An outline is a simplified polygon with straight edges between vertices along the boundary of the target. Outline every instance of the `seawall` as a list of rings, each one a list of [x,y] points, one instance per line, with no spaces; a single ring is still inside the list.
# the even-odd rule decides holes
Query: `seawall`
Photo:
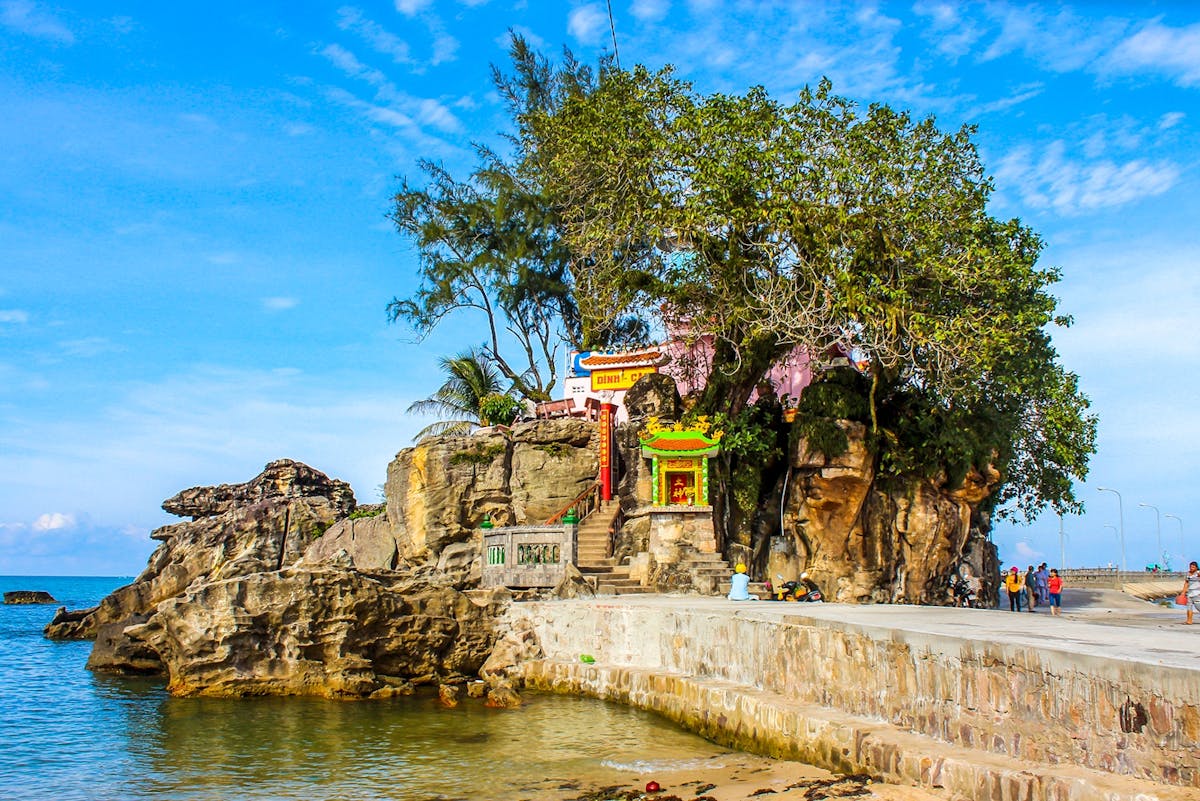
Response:
[[[623,597],[514,604],[508,613],[512,627],[535,635],[544,657],[524,666],[529,686],[617,700],[660,713],[709,738],[740,749],[799,759],[838,771],[873,773],[887,780],[948,790],[952,798],[976,801],[1134,801],[1200,799],[1200,640],[1180,631],[1182,643],[1164,642],[1161,631],[993,611],[933,607],[809,605],[672,596]]]

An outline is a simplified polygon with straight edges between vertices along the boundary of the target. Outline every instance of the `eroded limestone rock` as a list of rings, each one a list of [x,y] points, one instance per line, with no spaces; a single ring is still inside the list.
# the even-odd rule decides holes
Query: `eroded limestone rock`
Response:
[[[186,489],[162,503],[164,511],[180,516],[204,517],[218,515],[268,499],[313,497],[323,499],[339,510],[342,517],[355,508],[354,494],[346,482],[330,479],[322,473],[302,463],[287,459],[270,462],[260,474],[249,482]]]
[[[595,481],[597,472],[598,430],[596,423],[575,418],[522,423],[507,431],[495,430],[467,437],[430,438],[400,452],[389,466],[385,490],[388,519],[399,550],[399,560],[413,564],[435,561],[453,543],[478,542],[478,526],[486,516],[496,525],[541,522],[555,514]]]
[[[26,604],[50,604],[57,603],[57,600],[49,593],[45,591],[9,591],[3,593],[3,604],[10,604],[19,605]]]
[[[874,459],[865,446],[865,425],[842,421],[850,448],[834,458],[812,450],[801,438],[790,455],[792,472],[784,507],[785,542],[773,552],[768,574],[795,577],[804,569],[832,600],[851,602],[939,603],[948,593],[947,576],[971,553],[973,540],[986,536],[972,523],[976,507],[996,485],[1000,476],[994,471],[969,473],[961,487],[951,487],[945,477],[933,480],[890,481],[886,486],[875,480]]]
[[[52,639],[95,639],[100,627],[124,621],[136,615],[150,615],[160,603],[180,595],[193,584],[277,570],[298,560],[313,541],[355,505],[346,483],[332,480],[312,468],[287,459],[270,463],[258,477],[244,484],[188,490],[163,504],[167,507],[198,515],[194,520],[166,525],[150,535],[161,542],[138,579],[108,595],[96,608],[74,612],[60,611],[44,631]],[[244,505],[229,505],[224,500],[235,496],[246,498]],[[188,502],[175,501],[190,492]],[[315,494],[322,487],[328,495]]]
[[[399,574],[371,575],[341,568],[294,568],[202,583],[162,603],[146,622],[125,628],[124,635],[156,652],[168,673],[170,692],[177,695],[237,696],[246,695],[311,695],[329,697],[370,697],[390,687],[463,681],[475,675],[492,649],[495,617],[504,606],[503,593],[464,593],[450,586]]]

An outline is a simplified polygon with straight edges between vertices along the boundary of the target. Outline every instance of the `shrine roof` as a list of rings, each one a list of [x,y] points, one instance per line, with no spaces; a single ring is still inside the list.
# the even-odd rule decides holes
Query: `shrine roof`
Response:
[[[657,349],[641,351],[618,353],[594,353],[584,358],[579,360],[579,365],[585,369],[610,368],[622,366],[657,366],[663,364],[667,361],[667,354]]]
[[[705,450],[714,446],[713,444],[704,440],[699,438],[694,439],[666,440],[661,440],[651,443],[645,443],[645,447],[653,447],[654,450],[675,452],[684,451],[694,451]]]
[[[675,456],[695,456],[715,454],[719,449],[719,438],[710,438],[697,431],[675,431],[667,430],[654,433],[642,439],[642,449],[645,454],[657,454]]]

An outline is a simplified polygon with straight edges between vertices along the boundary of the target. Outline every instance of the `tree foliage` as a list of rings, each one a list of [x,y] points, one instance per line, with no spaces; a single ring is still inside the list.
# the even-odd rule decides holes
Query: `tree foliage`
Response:
[[[465,434],[480,424],[484,403],[498,395],[502,395],[502,377],[485,354],[473,349],[452,357],[444,357],[438,361],[447,378],[444,383],[428,398],[414,402],[407,408],[409,413],[437,415],[444,418],[423,428],[413,439],[419,439],[429,436]]]
[[[466,180],[457,180],[440,165],[422,161],[423,180],[418,186],[405,179],[395,197],[390,219],[416,246],[420,259],[420,286],[410,297],[394,298],[387,308],[392,321],[406,322],[423,338],[444,320],[464,311],[481,314],[486,326],[482,352],[512,384],[519,396],[534,400],[549,400],[557,379],[559,345],[579,348],[584,340],[570,266],[576,257],[562,237],[557,205],[546,196],[539,171],[527,169],[534,152],[524,149],[528,141],[519,133],[508,138],[516,152],[524,153],[526,170],[487,147],[477,146],[478,166]],[[564,64],[554,69],[520,37],[514,37],[511,54],[516,69],[511,76],[494,69],[493,80],[515,119],[554,110],[567,98],[594,90],[593,71],[566,54]],[[645,330],[636,319],[620,318],[607,327],[601,340],[590,345],[619,345],[646,339]]]
[[[716,337],[716,358],[698,407],[705,412],[738,415],[770,366],[798,344],[817,356],[833,346],[865,353],[870,362],[866,412],[883,467],[893,472],[961,472],[963,465],[993,463],[1006,473],[1002,499],[1029,515],[1048,503],[1061,510],[1075,509],[1072,481],[1083,477],[1094,446],[1095,422],[1073,376],[1059,365],[1046,328],[1070,323],[1055,314],[1056,301],[1048,290],[1059,274],[1036,266],[1042,241],[1018,220],[995,220],[986,209],[992,189],[967,127],[951,133],[882,104],[862,109],[833,93],[827,81],[785,106],[757,87],[742,95],[699,95],[667,70],[636,69],[602,69],[595,86],[518,115],[524,152],[522,174],[539,176],[573,257],[570,267],[584,340],[622,316],[638,316]]]
[[[995,502],[1030,517],[1048,504],[1064,512],[1079,508],[1072,491],[1095,448],[1095,423],[1075,376],[1060,366],[1048,330],[1068,324],[1050,291],[1059,273],[1037,266],[1042,240],[1018,220],[1000,220],[987,213],[992,188],[967,127],[952,132],[879,103],[863,109],[821,84],[784,105],[758,86],[742,94],[700,94],[669,70],[619,69],[605,62],[594,72],[567,53],[557,67],[513,37],[513,73],[493,76],[515,124],[507,157],[479,147],[479,165],[466,181],[457,181],[438,165],[424,164],[424,186],[402,185],[392,219],[419,247],[422,283],[414,296],[393,300],[389,312],[424,334],[458,311],[477,310],[488,322],[481,362],[492,365],[527,399],[549,398],[560,342],[587,349],[635,343],[652,328],[714,337],[712,366],[695,409],[733,421],[750,419],[749,399],[771,366],[799,345],[817,359],[832,348],[866,355],[866,373],[822,372],[801,400],[802,427],[832,446],[844,439],[828,420],[847,417],[867,423],[881,474],[961,477],[973,466],[994,465],[1005,477]],[[519,359],[504,353],[508,342],[518,342]]]

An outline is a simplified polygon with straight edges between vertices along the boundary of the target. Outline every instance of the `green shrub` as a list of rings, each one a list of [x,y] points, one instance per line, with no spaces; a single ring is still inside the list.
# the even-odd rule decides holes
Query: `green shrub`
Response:
[[[522,411],[522,405],[517,399],[510,395],[499,393],[491,393],[480,399],[479,408],[481,422],[492,425],[510,425],[515,421]]]

